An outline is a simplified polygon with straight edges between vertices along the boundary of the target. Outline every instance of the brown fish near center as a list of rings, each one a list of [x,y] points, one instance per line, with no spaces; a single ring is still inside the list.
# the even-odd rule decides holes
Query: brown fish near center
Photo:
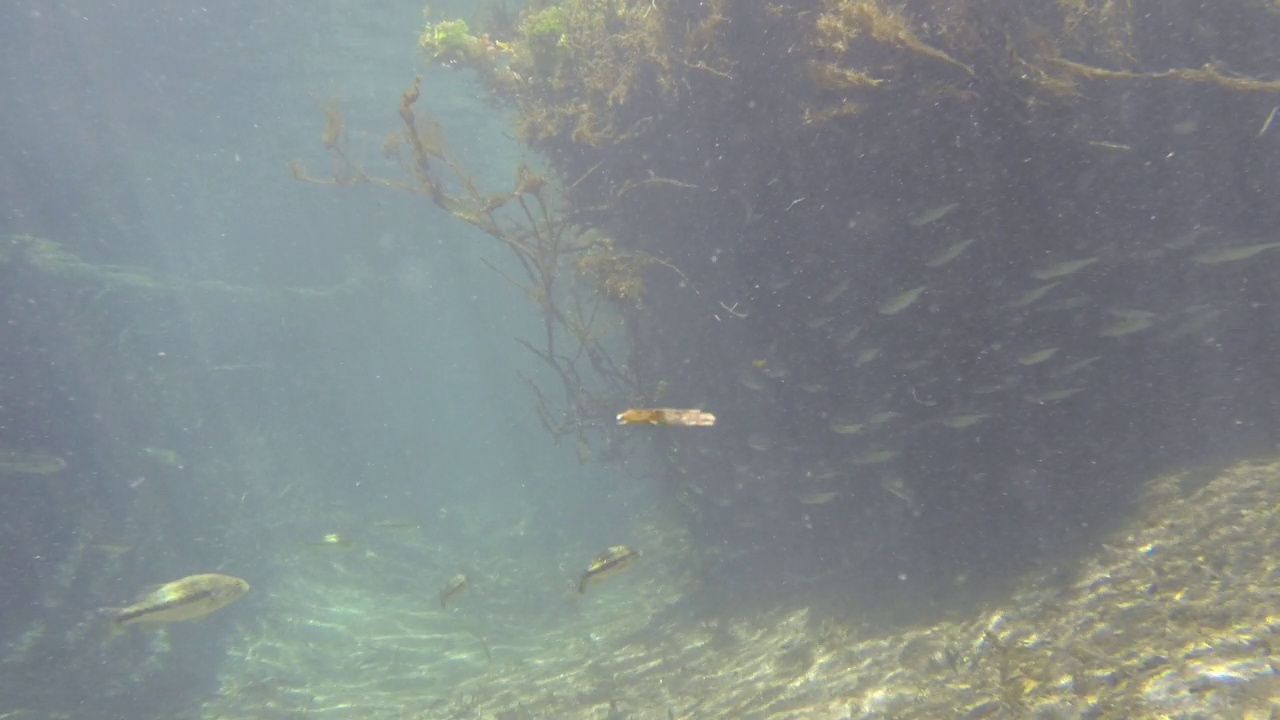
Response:
[[[102,610],[103,614],[110,619],[112,632],[118,632],[125,626],[141,623],[156,624],[199,619],[237,600],[250,589],[249,583],[242,579],[224,574],[209,573],[192,575],[154,587],[132,604],[122,608],[107,608]]]
[[[630,567],[639,556],[638,552],[625,545],[620,545],[611,547],[595,556],[588,568],[581,576],[577,588],[579,594],[584,593],[588,585],[603,578],[619,573]]]

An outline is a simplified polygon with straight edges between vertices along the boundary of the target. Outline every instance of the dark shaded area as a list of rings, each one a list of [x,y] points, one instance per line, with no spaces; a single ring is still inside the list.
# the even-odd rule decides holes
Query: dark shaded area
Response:
[[[1280,13],[1262,4],[1134,3],[1131,9],[1099,3],[912,2],[904,8],[873,0],[834,0],[771,5],[720,2],[612,3],[583,0],[562,3],[489,28],[515,49],[501,62],[481,37],[463,56],[492,91],[518,108],[525,140],[551,157],[581,219],[618,239],[619,247],[669,260],[692,281],[658,266],[647,272],[644,299],[620,303],[635,348],[627,366],[654,390],[649,402],[714,410],[721,419],[715,432],[660,430],[651,434],[668,461],[668,487],[699,537],[710,587],[763,599],[821,584],[847,589],[850,603],[911,613],[972,598],[1087,546],[1131,507],[1140,484],[1161,471],[1274,450],[1277,421],[1274,293],[1279,252],[1223,259],[1222,252],[1277,241],[1276,136],[1269,125]],[[969,241],[948,260],[939,253]]]

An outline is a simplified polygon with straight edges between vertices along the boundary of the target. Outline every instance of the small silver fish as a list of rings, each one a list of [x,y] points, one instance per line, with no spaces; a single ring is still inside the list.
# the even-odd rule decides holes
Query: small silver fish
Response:
[[[852,459],[851,464],[859,466],[883,463],[893,459],[899,454],[895,451],[885,450],[875,450]]]
[[[1102,358],[1101,354],[1100,355],[1073,362],[1051,373],[1050,376],[1054,378],[1061,378],[1087,368],[1095,362]]]
[[[1060,349],[1052,346],[1051,348],[1045,348],[1040,350],[1021,354],[1017,356],[1017,362],[1022,365],[1029,366],[1038,364],[1048,360]]]
[[[951,203],[927,210],[924,212],[911,218],[908,222],[911,227],[919,228],[937,221],[949,214],[954,210],[959,207],[960,203]]]
[[[834,491],[815,491],[813,492],[808,492],[797,495],[797,499],[801,504],[810,505],[819,505],[827,503],[838,497],[839,493]]]
[[[1243,260],[1253,257],[1265,251],[1276,248],[1280,248],[1280,242],[1267,243],[1233,248],[1226,248],[1207,252],[1192,258],[1197,262],[1203,264],[1218,264]]]
[[[1079,271],[1098,261],[1100,259],[1096,256],[1079,260],[1061,262],[1047,267],[1035,270],[1031,273],[1031,277],[1041,280],[1050,280],[1069,275]]]
[[[1035,404],[1042,404],[1050,402],[1054,402],[1066,399],[1080,392],[1082,392],[1083,388],[1070,388],[1068,389],[1052,390],[1039,393],[1023,395],[1025,401]]]
[[[880,306],[879,313],[883,315],[893,315],[898,313],[915,303],[927,286],[922,285],[899,294],[888,300]]]
[[[943,266],[955,259],[968,247],[976,241],[976,237],[955,243],[943,249],[933,256],[926,262],[926,266],[932,268]]]
[[[975,425],[990,416],[985,413],[974,413],[970,414],[959,415],[944,419],[940,421],[943,425],[953,429],[962,429]]]
[[[1120,319],[1099,332],[1099,337],[1120,337],[1142,331],[1152,326],[1157,313],[1133,309],[1108,310],[1108,312]]]
[[[1008,304],[1007,308],[1020,308],[1028,306],[1042,298],[1049,292],[1062,283],[1059,280],[1036,288],[1026,293],[1018,299]]]
[[[855,362],[855,367],[861,367],[871,362],[876,359],[880,352],[880,348],[868,348],[861,351],[857,356]]]
[[[850,288],[850,281],[845,279],[830,289],[822,295],[821,300],[824,303],[830,303],[842,296]]]

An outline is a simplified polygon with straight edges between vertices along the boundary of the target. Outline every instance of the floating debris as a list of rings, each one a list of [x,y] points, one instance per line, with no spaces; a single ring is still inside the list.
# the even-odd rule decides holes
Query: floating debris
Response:
[[[619,545],[611,547],[595,556],[587,569],[582,575],[578,583],[577,589],[580,594],[584,593],[588,585],[610,576],[624,571],[630,567],[639,556],[638,552],[624,545]]]
[[[250,584],[242,579],[224,574],[210,573],[192,575],[154,587],[135,603],[123,608],[108,608],[100,611],[110,619],[113,635],[126,626],[139,623],[154,624],[199,619],[233,602],[250,590]]]
[[[11,474],[46,475],[56,473],[66,469],[67,463],[62,458],[52,455],[12,450],[0,450],[0,475]]]
[[[1073,274],[1098,261],[1099,257],[1094,257],[1078,260],[1061,262],[1050,266],[1033,271],[1030,275],[1035,279],[1044,280],[1049,280]]]
[[[1017,362],[1022,365],[1029,366],[1038,364],[1048,360],[1058,352],[1059,348],[1053,347],[1042,349],[1037,351],[1021,354],[1017,356]]]
[[[441,608],[447,608],[448,602],[463,595],[470,587],[469,579],[464,573],[458,573],[450,579],[442,589],[439,595],[439,599]]]
[[[954,210],[959,207],[960,203],[952,203],[933,208],[913,217],[908,221],[910,226],[919,228],[937,221],[949,214]]]
[[[890,299],[880,306],[879,310],[880,314],[887,315],[893,315],[898,313],[912,305],[927,287],[923,285],[901,293]]]
[[[975,237],[970,239],[957,242],[943,249],[933,256],[926,262],[926,266],[932,268],[940,267],[950,262],[956,258],[966,249],[972,244],[977,241]]]
[[[683,426],[692,427],[701,427],[714,426],[716,419],[713,414],[696,409],[650,408],[631,408],[619,413],[616,418],[619,425],[642,424]]]
[[[1192,258],[1197,262],[1203,264],[1218,264],[1239,261],[1251,258],[1265,251],[1276,248],[1280,248],[1280,242],[1273,242],[1232,248],[1226,248],[1207,252]]]

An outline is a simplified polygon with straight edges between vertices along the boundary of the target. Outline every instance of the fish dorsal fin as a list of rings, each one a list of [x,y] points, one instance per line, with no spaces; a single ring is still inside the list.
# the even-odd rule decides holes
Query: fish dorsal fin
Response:
[[[133,601],[135,603],[140,602],[151,597],[155,593],[161,590],[165,585],[164,583],[160,583],[147,586],[139,590]]]

